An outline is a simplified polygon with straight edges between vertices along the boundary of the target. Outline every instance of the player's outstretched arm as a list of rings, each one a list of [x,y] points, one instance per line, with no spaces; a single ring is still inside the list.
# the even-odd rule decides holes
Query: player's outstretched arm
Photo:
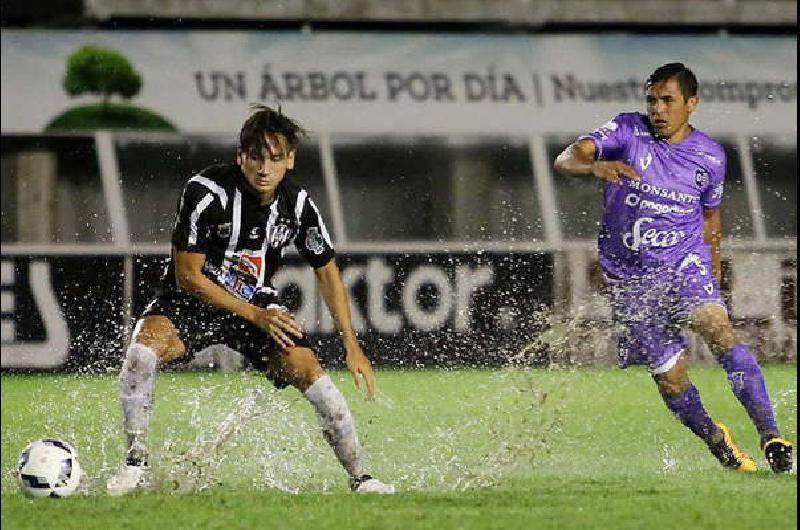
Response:
[[[359,343],[352,325],[348,296],[338,267],[333,258],[325,265],[315,269],[315,274],[319,288],[334,321],[337,329],[342,337],[346,353],[346,362],[348,369],[352,374],[357,388],[362,389],[361,377],[363,378],[366,389],[366,398],[370,400],[374,398],[374,375],[370,362],[364,353]]]
[[[620,161],[595,160],[596,147],[592,140],[582,139],[570,145],[559,154],[554,163],[554,168],[557,173],[567,176],[594,176],[615,184],[620,184],[623,177],[634,180],[640,180],[640,176],[635,169]]]
[[[205,276],[202,271],[205,261],[206,255],[202,253],[195,253],[183,251],[176,251],[174,256],[176,281],[178,288],[217,308],[231,312],[249,321],[266,332],[284,349],[295,346],[292,336],[302,337],[302,330],[291,314],[279,309],[266,309],[258,307],[234,296]]]

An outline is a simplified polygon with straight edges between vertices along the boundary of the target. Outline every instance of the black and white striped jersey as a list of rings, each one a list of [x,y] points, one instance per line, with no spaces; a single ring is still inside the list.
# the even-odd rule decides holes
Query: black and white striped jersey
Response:
[[[189,179],[182,193],[172,237],[173,251],[186,251],[206,254],[204,273],[237,297],[251,301],[256,293],[277,294],[271,284],[271,279],[280,266],[287,246],[294,243],[299,252],[312,267],[317,268],[326,265],[335,255],[329,234],[318,209],[305,190],[285,178],[277,188],[275,198],[270,205],[261,205],[259,198],[246,187],[245,178],[237,164],[211,166]],[[167,265],[162,286],[165,290],[176,290],[173,257]]]

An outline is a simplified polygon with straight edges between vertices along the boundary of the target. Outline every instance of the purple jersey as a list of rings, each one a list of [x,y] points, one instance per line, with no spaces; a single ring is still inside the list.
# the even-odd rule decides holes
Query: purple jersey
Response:
[[[703,209],[720,207],[727,159],[721,144],[695,128],[683,142],[673,144],[654,138],[645,115],[638,113],[622,113],[596,131],[580,138],[593,140],[598,160],[619,160],[636,169],[643,179],[639,182],[623,179],[621,185],[606,182],[604,186],[604,212],[599,238],[599,259],[604,271],[611,279],[638,276],[647,271],[664,267],[676,268],[690,252],[708,259],[711,250],[704,240]]]

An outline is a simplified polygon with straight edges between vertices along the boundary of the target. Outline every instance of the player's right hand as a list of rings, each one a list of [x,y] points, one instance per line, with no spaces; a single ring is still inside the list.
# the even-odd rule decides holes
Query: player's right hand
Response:
[[[291,314],[278,308],[262,309],[264,308],[256,308],[252,321],[254,325],[267,332],[282,349],[289,348],[296,346],[291,336],[300,338],[304,335],[302,329]]]
[[[641,180],[640,176],[634,168],[620,161],[595,161],[592,165],[592,171],[595,176],[614,184],[621,184],[622,178],[627,178],[633,180]]]

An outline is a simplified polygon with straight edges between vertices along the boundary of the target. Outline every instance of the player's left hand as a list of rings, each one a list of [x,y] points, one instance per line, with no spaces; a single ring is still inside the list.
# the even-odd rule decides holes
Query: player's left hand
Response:
[[[366,387],[366,399],[371,401],[374,397],[374,376],[370,361],[366,356],[356,338],[345,338],[346,362],[347,367],[353,376],[355,384],[358,389],[363,389],[361,378],[363,378],[363,383]]]

